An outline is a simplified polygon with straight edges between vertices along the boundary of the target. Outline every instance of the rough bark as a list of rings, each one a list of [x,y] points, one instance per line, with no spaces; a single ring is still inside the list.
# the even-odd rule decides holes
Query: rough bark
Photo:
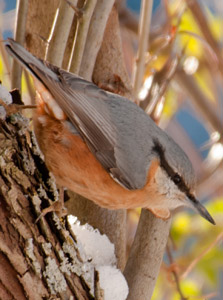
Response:
[[[29,125],[28,120],[23,118],[19,113],[8,118],[0,123],[0,204],[0,226],[1,230],[0,235],[0,299],[57,299],[67,299],[73,295],[77,299],[92,299],[85,281],[78,272],[82,264],[76,247],[73,239],[65,225],[59,219],[55,213],[51,213],[46,216],[41,218],[39,222],[35,224],[35,221],[40,213],[42,208],[48,206],[50,201],[58,198],[54,180],[50,177],[49,173],[40,155],[34,136],[28,129]],[[67,260],[76,267],[76,273],[71,271],[68,275],[68,268],[62,270],[61,266]],[[68,244],[74,256],[75,254],[77,261],[72,261],[71,255],[65,249]]]

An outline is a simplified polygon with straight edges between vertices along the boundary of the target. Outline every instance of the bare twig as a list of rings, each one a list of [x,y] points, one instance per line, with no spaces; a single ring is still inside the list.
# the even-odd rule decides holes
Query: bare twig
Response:
[[[159,271],[167,241],[169,235],[169,231],[171,223],[171,218],[165,221],[157,218],[150,212],[147,210],[143,209],[140,218],[136,234],[124,272],[126,278],[130,289],[128,300],[140,300],[151,299],[153,291]]]
[[[219,298],[220,296],[218,292],[214,292],[212,293],[208,293],[210,294],[203,295],[203,299],[207,300],[215,298],[217,298],[221,299]],[[200,297],[197,299],[200,300]]]
[[[218,43],[211,32],[208,22],[208,21],[205,15],[201,6],[198,1],[192,0],[188,0],[190,1],[186,1],[186,3],[189,8],[203,35],[211,47],[214,51],[218,58],[219,64],[219,70],[223,76],[223,60],[220,48]]]
[[[133,80],[134,84],[133,83],[134,89],[134,96],[137,100],[138,96],[138,93],[141,87],[143,79],[145,67],[145,61],[146,53],[148,50],[149,35],[152,11],[153,0],[143,0],[141,6],[142,4],[140,16],[139,31],[139,44],[135,67]]]
[[[36,109],[37,106],[35,105],[24,105],[12,104],[8,105],[4,103],[4,102],[0,97],[0,105],[4,107],[6,111],[7,116],[9,116],[16,113],[20,112],[21,110],[28,109]]]
[[[207,249],[204,250],[199,256],[194,259],[184,272],[181,276],[181,279],[185,279],[188,275],[193,269],[200,260],[212,249],[213,249],[213,247],[221,241],[223,240],[223,233],[220,233],[214,241],[209,245]]]
[[[65,49],[67,42],[67,41],[72,23],[74,14],[74,11],[66,1],[61,1],[58,9],[55,16],[55,21],[51,29],[51,33],[50,37],[48,41],[48,47],[46,48],[46,52],[45,59],[61,68],[62,65]],[[71,4],[75,5],[77,4],[77,0],[72,0]]]
[[[192,100],[194,104],[200,112],[210,124],[213,129],[218,132],[222,135],[223,131],[222,124],[220,117],[217,113],[217,112],[213,110],[213,105],[211,105],[209,100],[194,81],[192,76],[188,75],[180,68],[179,67],[174,78],[180,85],[184,90],[186,93],[190,95],[190,99]]]
[[[144,101],[140,101],[140,107],[142,107],[153,119],[154,110],[156,106],[159,101],[164,95],[169,86],[170,82],[175,74],[176,71],[180,61],[179,57],[175,55],[170,55],[170,56],[166,62],[161,70],[156,72],[153,79],[153,82],[150,89],[148,94]]]
[[[180,286],[180,282],[178,274],[175,269],[172,269],[172,273],[176,284],[177,290],[181,298],[181,300],[187,300],[186,296],[185,298],[184,296]],[[170,264],[173,265],[174,263],[174,262],[170,248],[168,244],[167,243],[166,251]]]
[[[192,37],[200,42],[201,42],[205,49],[205,51],[208,55],[216,66],[218,63],[218,58],[215,52],[212,47],[210,47],[209,43],[201,36],[193,32],[186,30],[181,30],[177,33],[179,34],[183,34],[188,35]]]
[[[78,18],[82,17],[83,13],[81,9],[77,7],[77,3],[73,4],[72,1],[67,0],[63,0],[66,1],[69,6],[74,10],[75,14]]]
[[[17,1],[16,15],[17,19],[16,21],[15,36],[15,40],[21,44],[22,45],[24,45],[25,41],[25,35],[26,23],[28,8],[28,0],[24,0],[22,1]],[[17,88],[21,89],[21,75],[22,71],[21,66],[15,61],[17,60],[13,60],[11,78],[11,87],[13,88]]]
[[[82,62],[79,74],[84,78],[91,80],[92,75],[97,55],[101,45],[105,29],[110,12],[114,3],[114,0],[106,1],[102,0],[98,0],[94,12],[92,16],[91,23],[89,28],[87,40],[85,46],[84,53],[82,58]]]
[[[82,16],[77,19],[77,33],[74,39],[72,50],[69,63],[68,66],[69,71],[78,75],[83,55],[89,28],[93,12],[95,8],[95,6],[97,2],[96,0],[90,0],[92,1],[87,1],[85,5],[82,10]]]

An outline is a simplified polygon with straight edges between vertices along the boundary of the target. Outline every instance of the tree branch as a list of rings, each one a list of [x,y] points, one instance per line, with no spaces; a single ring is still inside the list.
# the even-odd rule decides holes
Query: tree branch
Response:
[[[145,67],[145,62],[146,54],[148,50],[149,36],[152,11],[153,0],[143,0],[141,4],[142,5],[140,14],[139,31],[139,42],[138,51],[135,64],[135,68],[133,76],[134,88],[134,97],[138,99],[138,94],[140,89],[142,85]]]
[[[29,1],[27,0],[19,0],[21,1],[17,1],[16,16],[17,18],[15,32],[15,40],[21,44],[22,45],[24,45],[25,41],[25,34],[27,15],[28,9],[28,5]],[[11,75],[11,85],[12,89],[17,88],[21,89],[21,78],[22,70],[20,65],[14,59],[13,61]]]
[[[210,124],[213,129],[218,132],[222,135],[223,130],[222,127],[222,123],[220,117],[214,109],[213,111],[213,105],[195,82],[193,79],[193,76],[189,75],[186,74],[182,68],[178,68],[178,69],[174,77],[174,78],[184,90],[186,93],[190,95],[190,98],[193,103],[197,109],[202,115]]]
[[[58,65],[56,66],[61,67],[62,65],[64,54],[68,38],[74,15],[74,11],[65,0],[62,0],[55,16],[55,23],[54,21],[53,26],[51,29],[51,37],[49,37],[48,46],[46,50],[46,52],[45,59],[53,64]],[[72,4],[76,5],[77,4],[77,0],[72,0]]]
[[[97,0],[90,0],[92,1],[87,1],[83,8],[81,9],[82,15],[83,16],[78,17],[77,20],[77,30],[76,35],[73,41],[73,45],[71,53],[70,60],[68,66],[69,71],[73,73],[78,74],[80,69],[83,55],[87,37],[90,24],[92,16],[93,13],[96,5]]]
[[[92,75],[95,64],[96,59],[102,42],[108,18],[114,3],[114,0],[106,1],[102,0],[98,0],[92,17],[85,46],[81,67],[79,74],[84,78],[90,80]]]
[[[149,211],[144,209],[143,208],[140,218],[137,230],[133,244],[131,248],[130,253],[124,272],[126,278],[129,286],[130,291],[127,300],[140,300],[151,299],[154,288],[159,271],[167,241],[169,235],[169,231],[171,223],[171,218],[165,221],[157,218]]]

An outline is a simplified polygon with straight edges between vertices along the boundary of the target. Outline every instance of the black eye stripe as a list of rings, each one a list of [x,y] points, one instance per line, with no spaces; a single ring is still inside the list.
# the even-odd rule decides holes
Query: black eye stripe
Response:
[[[191,196],[190,190],[189,189],[185,183],[182,177],[177,173],[173,170],[166,160],[165,155],[165,151],[160,143],[156,140],[154,140],[154,144],[153,151],[157,153],[159,155],[160,159],[160,165],[166,172],[171,179],[178,187],[181,191],[185,193],[188,197]]]

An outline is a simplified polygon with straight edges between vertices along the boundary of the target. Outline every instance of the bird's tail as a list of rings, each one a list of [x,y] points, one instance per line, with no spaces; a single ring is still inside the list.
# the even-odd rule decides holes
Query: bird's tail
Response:
[[[7,52],[11,55],[24,67],[35,77],[41,81],[42,81],[35,70],[42,72],[40,73],[44,73],[50,77],[55,80],[59,80],[56,74],[46,66],[42,60],[37,58],[30,53],[22,46],[13,40],[14,39],[9,38],[7,41],[6,48]]]

